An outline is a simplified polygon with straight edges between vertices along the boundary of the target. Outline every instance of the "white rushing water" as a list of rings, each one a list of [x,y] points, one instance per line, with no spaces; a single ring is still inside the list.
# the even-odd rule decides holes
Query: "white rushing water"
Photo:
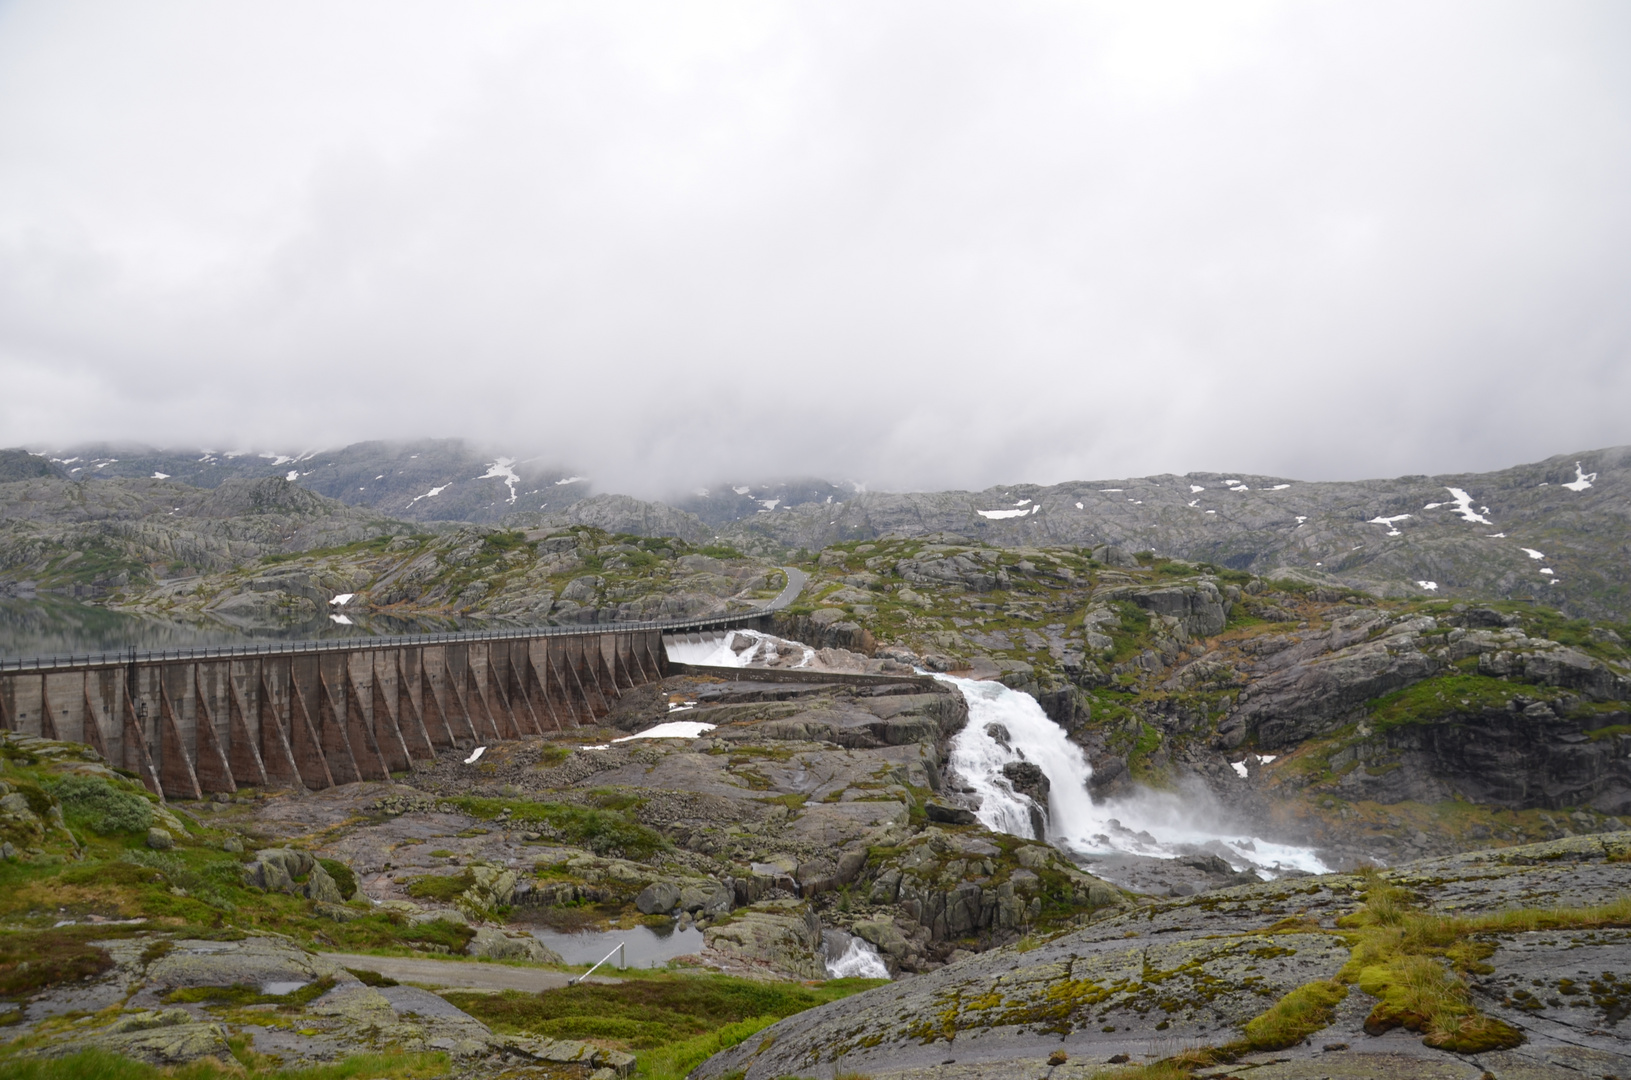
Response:
[[[722,637],[707,639],[699,643],[682,640],[670,640],[666,647],[668,658],[674,662],[699,665],[734,667],[745,667],[757,664],[767,664],[779,656],[778,645],[794,644],[751,630],[738,629],[725,632]],[[815,649],[799,644],[803,655],[795,667],[805,667],[814,657]]]
[[[862,939],[837,930],[823,931],[823,949],[828,955],[824,962],[829,978],[856,978],[887,979],[891,977],[885,962],[872,946]]]
[[[1072,855],[1120,853],[1173,858],[1203,846],[1215,851],[1220,844],[1237,868],[1252,867],[1271,875],[1285,868],[1321,873],[1329,871],[1311,849],[1280,844],[1228,829],[1212,808],[1203,811],[1177,795],[1151,792],[1129,799],[1096,804],[1086,786],[1092,771],[1081,748],[1069,740],[1064,730],[1048,717],[1033,697],[998,683],[939,675],[935,677],[959,687],[969,705],[969,722],[951,743],[951,765],[981,799],[977,817],[992,830],[1050,842]],[[1050,784],[1047,837],[1034,836],[1030,801],[1012,789],[1002,771],[1004,764],[1028,761],[1046,773]]]

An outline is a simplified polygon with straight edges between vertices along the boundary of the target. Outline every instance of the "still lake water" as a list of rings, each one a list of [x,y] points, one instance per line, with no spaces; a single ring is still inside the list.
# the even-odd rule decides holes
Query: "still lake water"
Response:
[[[674,957],[699,952],[705,945],[703,932],[693,927],[682,929],[674,927],[656,928],[639,925],[619,931],[565,933],[541,927],[529,927],[529,932],[542,943],[559,953],[567,964],[595,964],[621,943],[626,943],[625,953],[628,966],[632,968],[652,967],[664,963]],[[615,967],[618,960],[614,956],[609,965]]]

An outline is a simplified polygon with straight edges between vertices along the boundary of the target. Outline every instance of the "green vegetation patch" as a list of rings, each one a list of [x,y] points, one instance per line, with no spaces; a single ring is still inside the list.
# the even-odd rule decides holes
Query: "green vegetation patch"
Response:
[[[455,875],[430,874],[409,879],[406,889],[408,895],[416,899],[427,899],[450,904],[475,884],[472,870],[466,869]]]
[[[108,938],[107,928],[67,927],[49,930],[0,932],[0,1000],[14,1000],[34,994],[52,985],[100,975],[115,966],[113,960],[105,950],[90,943],[89,938]]]
[[[358,885],[355,875],[349,866],[338,860],[321,858],[317,861],[335,882],[343,898],[348,900],[356,895]]]
[[[1515,693],[1521,690],[1526,696],[1547,698],[1556,696],[1557,691],[1544,687],[1517,684],[1501,679],[1470,673],[1458,673],[1431,678],[1373,701],[1370,705],[1373,721],[1383,728],[1419,721],[1436,719],[1459,713],[1474,713],[1489,709],[1504,709]]]
[[[115,785],[102,777],[82,776],[67,776],[51,785],[51,791],[61,803],[65,821],[72,827],[86,829],[103,836],[124,833],[146,832],[154,820],[152,806],[147,797]]]
[[[549,803],[469,796],[447,800],[466,813],[482,820],[495,820],[505,809],[510,812],[509,821],[534,823],[547,839],[587,849],[597,854],[642,860],[664,849],[667,845],[660,833],[633,820],[625,811]]]
[[[203,1003],[238,1006],[269,1004],[292,1009],[300,1008],[326,993],[336,985],[334,977],[324,977],[286,994],[276,995],[263,993],[255,986],[247,984],[235,984],[228,986],[202,986],[178,988],[165,997],[166,1003]]]
[[[446,1054],[392,1053],[359,1055],[337,1062],[306,1068],[285,1069],[269,1063],[269,1059],[241,1048],[233,1042],[235,1061],[224,1063],[209,1057],[180,1067],[158,1067],[100,1050],[89,1050],[60,1058],[46,1059],[0,1056],[0,1071],[10,1080],[364,1080],[430,1080],[448,1075],[449,1063]]]
[[[553,1038],[590,1040],[642,1052],[641,1076],[682,1076],[708,1056],[786,1016],[883,984],[883,980],[843,979],[816,984],[770,983],[719,975],[660,973],[636,973],[615,985],[591,983],[533,994],[511,991],[495,994],[448,992],[445,998],[498,1031],[537,1034]]]

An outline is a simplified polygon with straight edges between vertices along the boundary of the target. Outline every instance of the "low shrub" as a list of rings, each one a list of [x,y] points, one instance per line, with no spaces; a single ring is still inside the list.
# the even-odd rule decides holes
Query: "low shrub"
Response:
[[[62,805],[65,820],[71,825],[82,827],[101,835],[144,832],[152,825],[154,817],[151,803],[145,798],[132,792],[120,789],[101,777],[69,776],[53,784],[53,792]]]

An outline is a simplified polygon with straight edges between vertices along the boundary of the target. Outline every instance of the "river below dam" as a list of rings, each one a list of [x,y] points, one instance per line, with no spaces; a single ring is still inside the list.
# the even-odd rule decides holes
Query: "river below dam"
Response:
[[[1252,871],[1266,878],[1302,873],[1326,873],[1330,869],[1313,849],[1264,838],[1248,823],[1231,821],[1225,809],[1203,791],[1180,793],[1145,789],[1129,798],[1095,802],[1088,785],[1093,772],[1084,752],[1030,695],[997,682],[937,674],[933,677],[959,689],[969,706],[969,721],[951,742],[949,768],[971,792],[977,818],[991,830],[1051,843],[1075,862],[1114,882],[1147,891],[1170,887],[1163,870],[1190,855],[1214,855],[1238,871]],[[674,641],[668,645],[669,658],[678,662],[733,667],[762,666],[783,656],[799,656],[793,667],[810,665],[815,652],[804,644],[741,629],[701,642]],[[1013,787],[1003,767],[1020,761],[1036,765],[1048,779],[1049,790],[1043,835],[1038,836],[1032,801]]]

